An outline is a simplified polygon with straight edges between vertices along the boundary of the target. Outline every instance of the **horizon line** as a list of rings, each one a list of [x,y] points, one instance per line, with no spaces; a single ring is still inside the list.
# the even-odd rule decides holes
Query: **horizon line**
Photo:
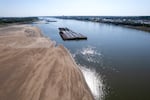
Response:
[[[87,16],[93,17],[91,16],[96,17],[96,16],[99,17],[150,17],[150,15],[47,15],[49,16],[45,15],[41,15],[43,16],[40,15],[38,16],[0,16],[0,18],[9,17],[51,17],[64,16],[64,17],[67,16],[82,16],[80,17],[84,16],[82,17]]]

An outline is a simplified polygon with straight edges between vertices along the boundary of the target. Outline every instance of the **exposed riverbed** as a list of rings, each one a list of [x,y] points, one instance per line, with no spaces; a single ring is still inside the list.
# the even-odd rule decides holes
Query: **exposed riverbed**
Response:
[[[51,38],[51,40],[55,40],[59,44],[63,44],[66,48],[70,50],[71,53],[75,59],[78,65],[82,66],[84,70],[83,71],[87,77],[88,84],[93,84],[90,86],[93,93],[98,99],[107,100],[139,100],[143,99],[147,100],[150,99],[150,95],[147,93],[150,93],[150,77],[149,79],[150,73],[150,34],[147,32],[137,30],[113,25],[99,23],[79,21],[74,20],[70,20],[54,19],[58,22],[50,22],[47,24],[32,24],[39,27],[45,34],[47,36]],[[67,27],[73,30],[73,31],[81,33],[87,36],[88,38],[87,40],[79,41],[63,41],[59,35],[58,27]]]

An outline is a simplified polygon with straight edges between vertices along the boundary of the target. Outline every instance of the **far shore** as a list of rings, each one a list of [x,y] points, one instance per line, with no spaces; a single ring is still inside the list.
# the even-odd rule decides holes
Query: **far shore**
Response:
[[[116,25],[129,28],[135,29],[143,31],[150,32],[150,16],[128,16],[130,17],[125,16],[119,17],[121,16],[56,16],[56,18],[65,19],[77,20],[82,21],[87,21],[99,23],[104,23],[109,24]]]
[[[57,46],[55,42],[45,37],[39,28],[28,25],[22,24],[24,25],[12,25],[4,26],[0,27],[0,100],[95,100],[85,80],[83,75],[78,66],[75,62],[71,55],[65,47],[61,45]]]
[[[133,26],[127,25],[123,25],[123,27],[131,28],[134,29],[143,31],[148,32],[150,32],[150,27],[140,26]]]

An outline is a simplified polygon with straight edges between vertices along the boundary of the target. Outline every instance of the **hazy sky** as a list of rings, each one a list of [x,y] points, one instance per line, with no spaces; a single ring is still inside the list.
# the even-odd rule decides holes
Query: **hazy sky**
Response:
[[[150,0],[0,0],[0,15],[1,17],[8,16],[46,16],[65,15],[91,15],[110,16],[133,16],[142,15],[142,16],[146,15],[150,15]]]

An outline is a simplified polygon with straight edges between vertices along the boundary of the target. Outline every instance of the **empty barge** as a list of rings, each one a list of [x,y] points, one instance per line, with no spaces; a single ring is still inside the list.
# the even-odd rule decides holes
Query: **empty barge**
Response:
[[[59,30],[60,36],[61,36],[63,40],[87,40],[87,37],[79,33],[77,33],[67,28],[58,28]]]

